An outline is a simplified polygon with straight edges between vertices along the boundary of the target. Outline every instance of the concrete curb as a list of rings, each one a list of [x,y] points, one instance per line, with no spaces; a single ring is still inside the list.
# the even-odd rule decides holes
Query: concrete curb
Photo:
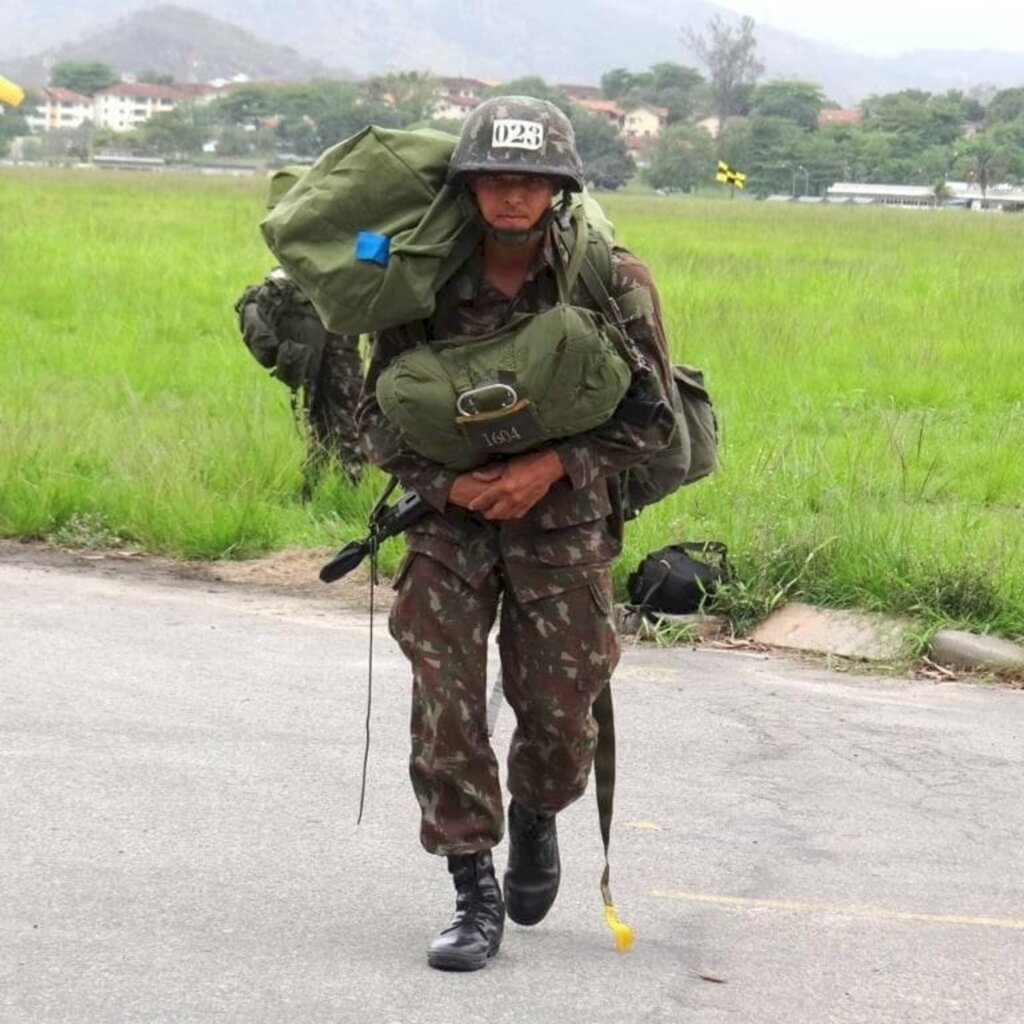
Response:
[[[929,656],[937,664],[952,668],[973,671],[1005,671],[1024,670],[1024,647],[997,637],[957,630],[942,630],[934,635]]]
[[[769,647],[874,662],[894,662],[908,657],[912,649],[914,624],[911,620],[874,613],[821,608],[792,601],[771,614],[753,629],[747,639]],[[942,630],[934,635],[927,657],[938,666],[960,671],[1024,673],[1024,646],[995,637],[958,630]],[[619,604],[615,609],[617,624],[621,635],[654,635],[660,624],[679,627],[696,640],[715,640],[728,632],[727,619],[712,615],[660,615],[654,624],[629,605]]]

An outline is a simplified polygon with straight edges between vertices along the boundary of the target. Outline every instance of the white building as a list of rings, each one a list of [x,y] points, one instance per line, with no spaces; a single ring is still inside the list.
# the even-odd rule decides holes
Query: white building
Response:
[[[623,115],[621,126],[621,134],[627,138],[657,138],[667,123],[668,109],[651,105],[643,105],[627,111]]]
[[[441,120],[464,120],[470,111],[477,107],[481,101],[478,99],[462,95],[450,94],[440,98],[435,106],[433,114],[434,118]]]
[[[94,120],[97,126],[119,132],[129,131],[140,127],[156,114],[172,111],[185,98],[180,90],[170,86],[136,83],[120,83],[96,93],[94,97]]]
[[[933,206],[937,205],[934,187],[927,186],[878,184],[839,182],[831,186],[827,191],[827,198],[832,201],[845,200],[876,203],[882,205],[920,207]]]
[[[983,196],[981,187],[975,183],[959,182],[946,182],[941,196],[937,197],[935,188],[928,186],[838,182],[827,189],[827,199],[832,202],[851,202],[919,208],[945,206],[956,206],[979,210],[1001,210],[1009,212],[1018,212],[1024,210],[1024,189],[1004,184],[994,185],[988,188]]]
[[[85,123],[93,120],[94,112],[93,100],[89,97],[62,87],[46,87],[38,90],[41,100],[34,113],[26,113],[26,123],[33,132],[44,132],[79,128]]]
[[[497,82],[465,77],[442,77],[437,80],[441,90],[447,98],[456,97],[474,101],[478,104],[484,97],[485,92]]]

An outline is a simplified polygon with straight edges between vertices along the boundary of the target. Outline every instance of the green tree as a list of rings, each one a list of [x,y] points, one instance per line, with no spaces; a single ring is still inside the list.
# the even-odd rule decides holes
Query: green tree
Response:
[[[182,105],[170,111],[156,114],[140,127],[139,134],[147,151],[174,160],[184,159],[200,151],[207,138],[208,128],[192,105]]]
[[[962,113],[962,121],[972,123],[981,123],[985,117],[985,107],[976,95],[966,94],[960,90],[950,90],[945,94],[947,99],[957,104]]]
[[[894,132],[875,131],[863,131],[858,135],[854,163],[859,172],[853,176],[870,183],[908,183],[917,172],[920,149],[910,147],[903,136]]]
[[[282,116],[279,132],[282,144],[300,155],[313,155],[350,136],[370,122],[391,127],[399,125],[399,115],[393,106],[381,101],[368,102],[362,98],[357,85],[331,80],[317,80],[301,85],[285,87],[275,99],[274,107]]]
[[[238,125],[230,124],[221,127],[216,140],[217,145],[216,150],[219,156],[237,157],[251,154],[255,148],[255,132]]]
[[[12,141],[16,138],[29,135],[30,131],[25,116],[27,110],[34,109],[38,102],[38,98],[33,102],[33,96],[27,93],[25,99],[19,108],[8,108],[0,105],[0,157],[5,156],[9,153]]]
[[[960,138],[966,118],[964,98],[958,94],[934,95],[922,90],[910,89],[895,93],[871,96],[862,105],[865,131],[886,133],[901,136],[904,145],[915,151],[937,145],[952,145]]]
[[[986,127],[1002,123],[1013,121],[1024,116],[1024,86],[1019,86],[1002,90],[996,93],[989,102],[984,111]]]
[[[571,111],[572,105],[565,93],[556,86],[550,85],[542,78],[535,76],[524,76],[487,89],[487,97],[506,95],[522,95],[550,101],[568,115]]]
[[[668,123],[672,124],[692,118],[697,111],[705,82],[698,70],[672,62],[662,62],[651,66],[651,83],[640,91],[641,102],[646,102],[666,109]]]
[[[697,70],[672,62],[662,62],[652,66],[649,71],[641,73],[630,72],[625,69],[616,69],[602,77],[602,94],[605,98],[617,100],[624,109],[645,104],[663,107],[668,111],[667,120],[672,123],[690,118],[695,112],[704,79]]]
[[[778,193],[801,193],[812,191],[809,173],[801,163],[804,134],[801,128],[789,119],[776,116],[756,116],[750,118],[746,126],[748,136],[749,156],[747,165],[736,168],[747,173],[747,186],[759,194]]]
[[[751,101],[752,113],[759,116],[786,118],[807,131],[816,130],[818,116],[825,103],[825,97],[822,87],[816,83],[797,80],[778,79],[758,86],[754,90]]]
[[[928,147],[919,154],[918,161],[918,168],[909,182],[913,184],[933,185],[937,182],[945,182],[952,173],[956,159],[956,152],[952,146],[944,145]]]
[[[803,183],[812,193],[821,194],[831,185],[839,181],[850,180],[855,168],[855,142],[851,131],[843,129],[847,126],[830,126],[821,130],[803,135],[793,156],[792,162],[796,168],[804,167]],[[794,176],[794,182],[802,176],[798,172]]]
[[[1014,120],[997,123],[991,130],[986,130],[984,134],[1005,154],[1005,172],[1009,179],[1018,183],[1024,180],[1024,114]]]
[[[615,68],[602,75],[600,80],[601,94],[605,99],[616,100],[642,85],[649,84],[651,78],[650,74],[637,74],[624,68]]]
[[[569,115],[573,125],[577,150],[583,164],[586,179],[598,187],[611,190],[621,187],[635,172],[635,166],[622,139],[612,125],[602,117],[578,107],[573,107]]]
[[[50,73],[50,85],[65,88],[87,96],[92,96],[97,92],[119,82],[120,78],[110,66],[101,62],[64,61],[54,64]]]
[[[984,132],[966,141],[961,150],[958,168],[971,181],[979,186],[985,198],[989,188],[1000,181],[1012,159],[1012,154],[1001,145],[996,138]]]
[[[210,106],[217,123],[254,128],[264,118],[271,116],[274,112],[274,100],[272,90],[265,86],[257,85],[244,85],[215,100]]]
[[[440,82],[428,72],[414,71],[390,73],[371,79],[365,91],[365,98],[373,102],[382,102],[391,104],[398,113],[402,124],[424,121],[431,117],[441,95]]]
[[[756,56],[755,24],[752,18],[744,16],[737,25],[730,25],[717,15],[708,22],[706,35],[687,28],[683,34],[684,42],[707,71],[719,120],[723,126],[730,115],[741,112],[745,102],[749,102],[749,91],[765,68]]]
[[[668,127],[658,138],[646,178],[651,187],[661,189],[675,189],[690,191],[713,182],[716,165],[716,155],[715,142],[703,128],[681,124]]]

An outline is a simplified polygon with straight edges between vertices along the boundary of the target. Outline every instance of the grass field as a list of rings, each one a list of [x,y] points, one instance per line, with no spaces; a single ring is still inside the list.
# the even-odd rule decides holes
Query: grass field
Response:
[[[619,583],[647,550],[678,540],[718,539],[728,543],[737,573],[725,604],[740,626],[789,597],[915,614],[926,630],[948,624],[1024,638],[1024,281],[1019,262],[1024,219],[999,215],[693,200],[629,195],[602,199],[625,242],[647,260],[655,271],[676,356],[705,368],[723,433],[721,469],[715,476],[648,511],[629,529],[628,548],[617,568]],[[287,393],[247,356],[236,331],[232,302],[271,262],[255,227],[263,209],[261,180],[3,169],[0,173],[0,316],[0,534],[100,546],[120,541],[181,557],[244,557],[292,545],[330,546],[360,534],[380,478],[372,476],[355,492],[329,477],[309,505],[297,500],[303,444],[291,422]],[[401,545],[391,544],[384,565],[394,565]]]

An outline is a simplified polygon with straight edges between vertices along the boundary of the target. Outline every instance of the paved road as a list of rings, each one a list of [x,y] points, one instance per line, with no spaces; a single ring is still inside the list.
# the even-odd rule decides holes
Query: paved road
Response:
[[[362,757],[367,618],[312,602],[153,577],[122,578],[8,560],[0,564],[0,1020],[7,1024],[228,1021],[243,1024],[408,1024],[735,1021],[745,1024],[1018,1024],[1024,1017],[1024,691],[855,677],[763,656],[649,648],[627,649],[617,688],[620,778],[612,876],[620,911],[638,933],[634,951],[617,955],[599,913],[600,844],[591,796],[562,815],[564,889],[550,917],[534,930],[510,926],[501,953],[486,971],[457,977],[428,970],[424,943],[451,911],[451,896],[442,863],[421,853],[405,772],[406,668],[379,623],[368,805],[362,826],[354,827]],[[507,743],[510,713],[505,710],[496,741]]]

